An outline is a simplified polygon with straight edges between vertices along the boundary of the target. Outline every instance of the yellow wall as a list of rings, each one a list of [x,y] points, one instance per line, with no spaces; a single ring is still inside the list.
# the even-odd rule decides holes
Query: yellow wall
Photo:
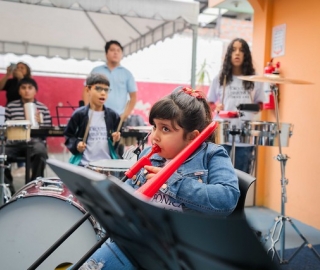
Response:
[[[271,57],[271,39],[272,27],[286,23],[285,55],[273,60],[281,62],[281,75],[287,78],[306,80],[315,83],[311,85],[304,85],[284,84],[280,85],[280,122],[290,123],[294,125],[293,135],[290,140],[289,147],[282,147],[282,153],[289,156],[286,166],[286,177],[290,183],[286,186],[287,192],[286,215],[299,220],[320,229],[320,203],[320,117],[320,58],[320,37],[318,33],[320,28],[320,1],[308,0],[304,1],[280,0],[248,0],[254,9],[254,19],[253,42],[252,51],[256,69],[262,75],[265,64]],[[279,148],[273,147],[259,146],[256,201],[258,205],[267,207],[279,212],[281,211],[281,187],[280,183],[281,175],[280,162],[274,159],[279,153]],[[274,111],[263,111],[263,120],[275,122]]]

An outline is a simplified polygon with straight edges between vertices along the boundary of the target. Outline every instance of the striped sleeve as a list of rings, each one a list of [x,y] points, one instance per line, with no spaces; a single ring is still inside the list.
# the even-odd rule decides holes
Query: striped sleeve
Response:
[[[23,107],[20,100],[15,100],[17,101],[13,101],[8,104],[5,109],[5,117],[6,121],[9,120],[25,120],[24,108]]]

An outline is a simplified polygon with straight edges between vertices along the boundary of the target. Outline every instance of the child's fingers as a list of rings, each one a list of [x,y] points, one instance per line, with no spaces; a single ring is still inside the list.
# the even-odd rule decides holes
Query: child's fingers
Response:
[[[119,132],[115,132],[111,134],[113,139],[113,141],[119,141],[121,136],[121,133]]]
[[[147,165],[143,167],[145,168],[144,169],[148,171],[148,173],[158,173],[161,169],[161,167],[156,167]]]

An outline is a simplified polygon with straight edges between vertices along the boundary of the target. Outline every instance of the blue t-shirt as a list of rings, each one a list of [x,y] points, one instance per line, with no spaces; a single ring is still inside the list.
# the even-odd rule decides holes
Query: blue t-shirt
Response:
[[[101,74],[105,75],[108,79],[110,83],[110,87],[111,91],[109,91],[107,99],[105,103],[105,106],[110,108],[117,112],[120,116],[124,112],[126,104],[129,99],[129,94],[137,91],[136,83],[133,76],[130,71],[125,68],[121,66],[116,67],[111,71],[106,65],[102,65],[94,68],[91,72],[91,74]]]

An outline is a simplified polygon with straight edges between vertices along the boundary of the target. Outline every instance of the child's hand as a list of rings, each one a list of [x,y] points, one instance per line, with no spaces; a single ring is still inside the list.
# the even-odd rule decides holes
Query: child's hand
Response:
[[[38,109],[35,114],[35,119],[37,123],[40,123],[41,121],[40,115],[40,111]]]
[[[79,142],[77,146],[78,153],[79,151],[80,153],[84,152],[84,151],[86,147],[86,143],[82,142]]]
[[[24,77],[21,71],[17,69],[16,68],[13,72],[14,77],[15,77],[20,80]]]
[[[151,178],[163,168],[159,167],[149,166],[144,166],[145,171],[144,171],[146,179],[147,180],[151,179]]]
[[[112,136],[113,143],[114,142],[118,142],[120,140],[121,134],[120,132],[115,132],[111,134]]]
[[[9,67],[8,65],[7,70],[6,76],[9,77],[12,75],[13,71],[10,65]]]
[[[217,104],[216,105],[215,111],[216,110],[218,112],[225,110],[224,109],[224,105],[220,103],[219,103]]]

